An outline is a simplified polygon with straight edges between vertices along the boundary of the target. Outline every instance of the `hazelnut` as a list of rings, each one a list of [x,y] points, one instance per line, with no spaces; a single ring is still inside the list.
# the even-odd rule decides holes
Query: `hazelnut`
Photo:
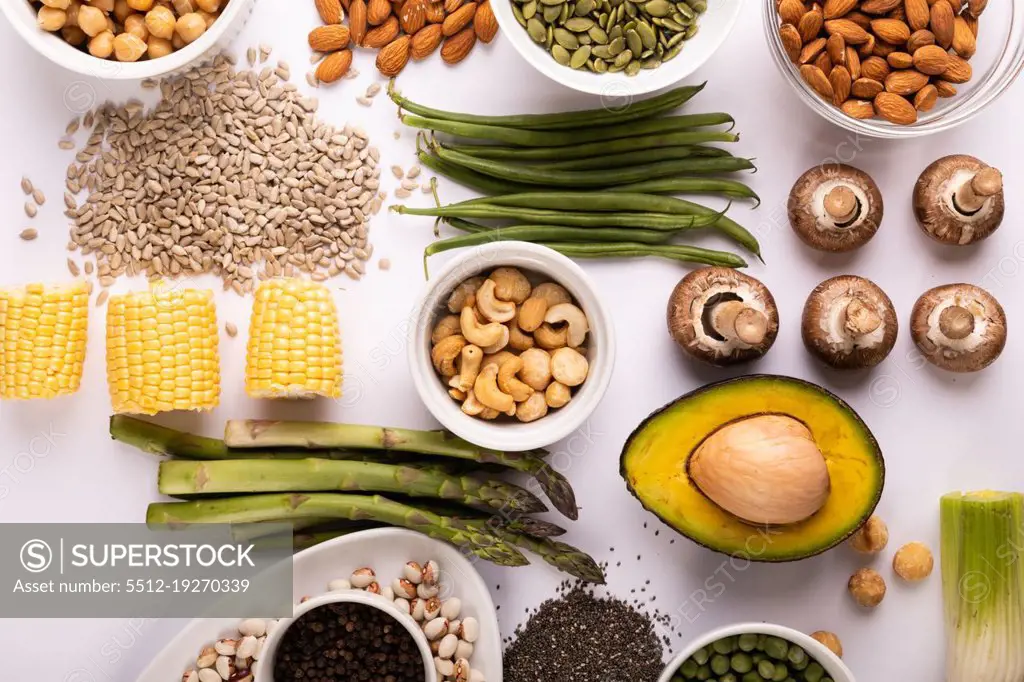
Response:
[[[885,581],[879,573],[869,568],[862,568],[851,577],[848,584],[848,589],[851,595],[860,606],[871,608],[877,607],[883,601],[886,591]]]
[[[837,656],[841,658],[843,654],[843,650],[841,642],[837,635],[828,631],[817,631],[811,634],[811,637],[822,644]]]
[[[893,560],[893,569],[900,578],[909,582],[915,582],[923,580],[933,572],[934,562],[932,552],[925,544],[918,542],[911,542],[901,547],[896,553]]]
[[[852,549],[860,554],[874,555],[883,551],[888,544],[888,530],[884,521],[876,516],[871,516],[863,526],[850,538],[849,543]]]

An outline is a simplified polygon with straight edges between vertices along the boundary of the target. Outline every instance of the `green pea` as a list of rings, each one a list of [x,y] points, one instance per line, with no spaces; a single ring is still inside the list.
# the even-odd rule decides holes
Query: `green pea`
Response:
[[[788,669],[786,665],[782,663],[775,663],[775,673],[772,678],[772,682],[783,682],[789,677],[789,673]]]
[[[684,678],[678,674],[676,674],[671,678],[671,682],[685,682]]]
[[[730,660],[731,666],[734,671],[742,674],[750,672],[753,668],[753,662],[750,656],[744,653],[737,653],[732,656]]]
[[[707,681],[711,676],[711,671],[708,665],[704,664],[699,667],[697,672],[696,679],[702,681]]]
[[[679,670],[683,677],[687,679],[692,679],[695,677],[698,667],[698,665],[693,658],[689,658],[683,662],[683,663]]]
[[[729,654],[736,650],[736,642],[735,638],[730,637],[728,638],[721,639],[711,644],[714,651],[720,654]]]
[[[768,660],[763,660],[757,664],[757,670],[761,677],[767,680],[771,679],[775,673],[775,664]]]
[[[775,637],[768,637],[765,642],[764,650],[767,655],[774,659],[779,660],[785,659],[788,653],[789,643],[785,640]]]
[[[823,677],[825,678],[822,678],[821,682],[833,682],[832,678],[828,677]]]
[[[718,654],[710,659],[710,666],[713,672],[717,675],[722,675],[730,671],[730,661],[728,657],[724,655]]]
[[[738,679],[735,674],[730,672],[723,675],[719,678],[719,682],[738,682]]]
[[[807,661],[807,654],[802,648],[796,645],[791,645],[788,649],[786,657],[789,662],[795,665],[798,665]]]
[[[761,652],[756,652],[752,654],[752,660],[755,666],[762,661],[768,658]]]
[[[710,656],[710,653],[707,647],[701,649],[694,653],[692,659],[699,665],[706,664]]]
[[[752,671],[743,675],[740,682],[763,682],[762,678],[754,671]]]
[[[758,635],[749,633],[738,636],[738,646],[741,651],[748,652],[752,651],[757,648],[758,639]]]
[[[807,682],[821,682],[824,675],[824,670],[817,662],[811,662],[809,664],[804,672],[804,677]]]

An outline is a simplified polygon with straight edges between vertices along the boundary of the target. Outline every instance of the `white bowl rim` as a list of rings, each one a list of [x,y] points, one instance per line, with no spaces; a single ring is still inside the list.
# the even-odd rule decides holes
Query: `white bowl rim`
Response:
[[[494,4],[494,11],[503,35],[510,41],[517,52],[535,69],[548,78],[562,85],[581,92],[612,98],[619,97],[633,97],[650,93],[675,85],[702,67],[721,47],[737,25],[745,0],[718,0],[709,3],[708,12],[713,10],[730,12],[721,31],[710,40],[704,54],[697,59],[689,60],[685,58],[686,49],[674,59],[656,68],[631,77],[621,74],[592,74],[588,71],[581,72],[559,64],[549,55],[538,48],[512,14],[510,0],[497,0]]]
[[[265,682],[273,682],[273,661],[284,633],[301,617],[313,610],[330,604],[343,603],[359,604],[369,606],[383,612],[402,625],[416,643],[424,665],[424,682],[437,682],[437,672],[427,638],[411,616],[402,612],[384,597],[363,591],[353,589],[330,592],[310,599],[296,606],[294,614],[291,618],[279,620],[277,628],[274,632],[266,637],[261,656],[253,670],[254,677]]]
[[[615,334],[611,318],[591,278],[575,262],[550,248],[526,242],[504,241],[485,244],[463,251],[433,274],[414,311],[408,339],[408,360],[415,387],[421,399],[433,416],[450,432],[478,446],[505,451],[528,451],[551,445],[569,436],[585,423],[604,397],[610,383],[615,363]],[[541,419],[527,424],[487,422],[464,414],[448,395],[443,382],[432,367],[429,350],[429,336],[435,322],[437,306],[452,289],[464,280],[485,270],[507,264],[541,272],[570,291],[587,315],[594,340],[588,378],[569,405]]]
[[[670,682],[672,677],[685,660],[698,650],[720,639],[736,635],[753,633],[779,637],[799,646],[808,651],[813,659],[817,661],[836,682],[856,682],[852,673],[842,660],[822,644],[802,632],[782,625],[759,622],[744,622],[724,626],[706,633],[687,644],[670,662],[663,671],[658,682]]]
[[[202,58],[215,47],[242,13],[250,9],[255,0],[230,0],[212,26],[196,41],[166,56],[155,59],[129,63],[108,59],[100,59],[65,43],[59,34],[53,34],[38,28],[34,20],[33,5],[27,0],[1,0],[0,13],[4,14],[17,32],[35,51],[61,67],[84,76],[112,80],[140,80],[159,77],[175,72]],[[33,22],[25,21],[32,16]]]

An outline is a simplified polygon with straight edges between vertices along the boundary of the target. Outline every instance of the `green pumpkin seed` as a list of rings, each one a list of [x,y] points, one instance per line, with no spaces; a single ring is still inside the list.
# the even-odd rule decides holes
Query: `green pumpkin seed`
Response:
[[[537,13],[538,4],[537,0],[530,0],[524,4],[522,9],[522,13],[525,19],[528,20],[532,19]]]
[[[644,5],[644,11],[653,17],[666,17],[673,11],[673,5],[668,2],[668,0],[651,0]]]
[[[679,54],[682,48],[682,44],[679,44],[667,50],[662,57],[663,62],[666,62],[672,59]]]
[[[592,45],[592,40],[588,34],[579,34],[578,40],[581,45]]]
[[[639,59],[646,59],[654,54],[654,50],[643,50],[639,55]]]
[[[561,8],[560,14],[558,19],[558,23],[563,24],[568,18],[572,13],[572,9],[569,4],[564,4]]]
[[[611,57],[615,57],[626,49],[626,43],[624,38],[620,37],[611,41],[608,45],[608,51]]]
[[[707,9],[707,4],[706,0],[685,0],[688,5],[696,12],[700,14],[704,13]]]
[[[631,30],[635,30],[636,24],[636,19],[632,19],[623,25],[624,34]]]
[[[683,16],[690,21],[696,20],[696,14],[691,7],[684,2],[678,2],[675,6],[677,11]]]
[[[666,48],[669,49],[678,45],[683,41],[686,37],[684,33],[679,33],[670,37],[667,42]]]
[[[692,24],[687,30],[685,34],[685,39],[687,40],[691,39],[698,33],[699,27],[697,24]]]
[[[551,49],[551,53],[556,62],[564,66],[568,65],[570,63],[571,53],[559,44],[554,44]]]
[[[630,4],[626,5],[626,13],[630,18],[635,17],[639,14],[639,10],[637,8],[634,4],[630,3]]]
[[[545,6],[542,11],[542,15],[546,23],[553,23],[560,17],[561,11],[561,7],[557,6]]]
[[[658,68],[662,64],[662,60],[658,57],[651,57],[641,62],[641,68],[646,70]]]
[[[565,22],[564,26],[569,30],[577,33],[580,32],[586,32],[594,25],[594,21],[590,18],[586,17],[572,17]]]
[[[588,46],[582,46],[573,53],[569,64],[571,68],[578,69],[585,65],[591,54],[591,48]]]
[[[538,43],[543,43],[546,41],[547,31],[543,23],[534,16],[527,21],[527,29],[528,33],[533,40]]]
[[[599,45],[592,48],[592,55],[598,59],[607,60],[613,59],[614,55],[611,54],[610,45]]]
[[[682,15],[677,12],[667,18],[674,22],[683,26],[688,26],[693,22]]]
[[[687,27],[669,19],[663,19],[663,27],[670,30],[680,32],[686,32]]]
[[[595,43],[602,44],[607,44],[609,40],[607,33],[599,26],[595,26],[588,30],[587,34]]]
[[[623,71],[626,65],[620,65],[612,63],[608,68],[608,73],[615,73]]]
[[[644,47],[648,49],[653,49],[657,43],[657,36],[654,30],[650,24],[641,21],[637,23],[636,31]]]
[[[564,4],[564,0],[538,0],[542,5],[551,6],[559,6]]]
[[[615,26],[608,30],[608,35],[610,40],[620,37],[622,37],[623,34],[621,26]]]
[[[593,60],[593,69],[595,73],[602,74],[608,72],[608,66],[607,62],[601,59]]]
[[[553,26],[547,26],[547,32],[545,44],[546,48],[550,51],[554,43],[553,30]]]
[[[637,31],[631,28],[628,28],[625,33],[625,43],[634,54],[640,54],[643,50],[643,43]]]
[[[633,53],[628,49],[627,49],[615,56],[614,65],[619,66],[625,67],[633,58]]]
[[[527,25],[527,21],[523,14],[522,10],[513,4],[512,9],[513,13],[518,23],[524,27],[528,26]]]
[[[554,39],[557,44],[570,51],[577,49],[580,45],[579,40],[575,34],[563,28],[559,27],[554,29]]]
[[[640,71],[642,67],[640,62],[634,60],[627,65],[624,71],[629,76],[633,76],[637,75]]]
[[[596,4],[595,0],[579,0],[576,4],[574,10],[575,16],[584,17],[590,14],[595,8]]]
[[[656,46],[655,51],[655,53],[660,59],[664,53],[665,49],[664,45],[660,43]]]

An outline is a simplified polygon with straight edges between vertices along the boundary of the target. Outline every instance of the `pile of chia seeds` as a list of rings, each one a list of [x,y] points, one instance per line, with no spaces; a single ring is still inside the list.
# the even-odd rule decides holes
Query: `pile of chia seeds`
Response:
[[[514,632],[504,653],[504,677],[507,682],[656,682],[664,667],[662,640],[655,629],[655,622],[661,622],[660,617],[637,610],[634,605],[613,597],[597,597],[594,592],[578,583],[562,583],[557,597],[546,601]]]

